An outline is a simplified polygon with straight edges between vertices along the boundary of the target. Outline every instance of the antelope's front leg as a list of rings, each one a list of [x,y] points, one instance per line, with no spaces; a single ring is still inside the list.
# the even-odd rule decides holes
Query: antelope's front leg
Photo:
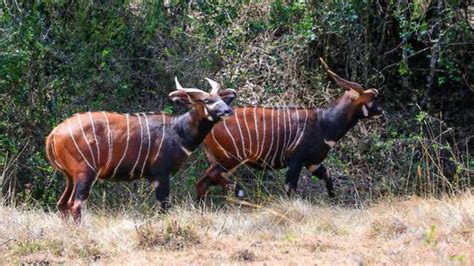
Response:
[[[156,198],[160,203],[161,210],[163,211],[167,210],[170,206],[169,198],[170,188],[170,180],[169,176],[164,176],[166,177],[160,177],[156,180],[153,181],[153,185],[155,188],[155,192]]]
[[[303,166],[299,164],[290,164],[288,168],[288,170],[286,174],[285,189],[288,196],[292,196],[290,195],[296,190],[299,179],[300,173]]]
[[[308,169],[312,174],[321,179],[325,181],[326,186],[329,197],[334,198],[335,196],[333,185],[333,181],[329,175],[327,168],[322,164],[318,164],[320,165],[312,165],[308,167]]]

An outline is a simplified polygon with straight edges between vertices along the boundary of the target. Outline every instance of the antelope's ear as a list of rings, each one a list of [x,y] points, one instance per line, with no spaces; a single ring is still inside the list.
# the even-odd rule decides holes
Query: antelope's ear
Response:
[[[219,95],[224,102],[229,105],[234,100],[237,95],[236,91],[233,89],[226,89],[220,93],[219,94]]]
[[[373,88],[365,90],[363,93],[361,93],[359,98],[360,100],[363,104],[368,103],[373,101],[378,94],[378,91],[375,89],[371,89]]]
[[[187,107],[191,106],[192,104],[188,95],[185,91],[179,90],[178,90],[170,93],[169,96],[170,100],[180,106]]]

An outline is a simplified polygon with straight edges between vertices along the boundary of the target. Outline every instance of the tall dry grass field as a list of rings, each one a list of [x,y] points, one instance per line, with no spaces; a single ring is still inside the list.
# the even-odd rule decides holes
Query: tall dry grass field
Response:
[[[264,206],[230,203],[223,207],[197,206],[192,203],[184,202],[174,207],[168,214],[160,215],[156,212],[140,213],[132,211],[114,212],[98,209],[89,209],[83,224],[79,226],[64,221],[55,213],[49,213],[39,210],[20,210],[16,208],[0,207],[0,264],[43,263],[89,264],[93,262],[103,264],[129,264],[136,265],[161,263],[170,264],[239,264],[243,263],[270,264],[357,264],[409,264],[474,265],[474,197],[470,191],[455,197],[439,199],[414,198],[381,203],[359,209],[330,206],[322,204],[315,205],[299,199],[289,200],[276,200]]]

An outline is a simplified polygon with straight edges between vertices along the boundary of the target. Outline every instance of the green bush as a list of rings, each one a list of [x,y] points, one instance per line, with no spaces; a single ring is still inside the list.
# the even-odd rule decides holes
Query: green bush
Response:
[[[59,1],[3,1],[0,5],[0,140],[1,190],[3,199],[13,203],[33,204],[51,208],[62,191],[63,179],[46,161],[44,151],[44,138],[54,126],[75,112],[94,110],[129,112],[160,110],[180,112],[166,100],[168,92],[173,89],[173,77],[178,76],[184,83],[204,87],[203,78],[209,76],[221,80],[226,86],[238,88],[241,103],[282,104],[327,105],[337,92],[327,92],[327,80],[318,63],[318,57],[324,57],[338,74],[380,90],[384,108],[388,112],[387,120],[369,123],[373,130],[367,134],[358,126],[327,159],[335,176],[359,176],[360,186],[370,195],[439,194],[472,186],[472,115],[474,111],[472,81],[474,70],[472,55],[473,30],[466,17],[467,11],[464,1],[369,1],[195,1],[172,1],[165,7],[163,1],[129,1],[123,0],[94,3]],[[152,199],[150,187],[144,181],[131,184],[97,184],[92,197],[98,205],[122,207],[130,203],[140,206]],[[175,198],[183,198],[193,191],[193,183],[203,172],[207,165],[200,151],[173,180]],[[359,194],[352,182],[341,184],[350,193]],[[254,194],[275,193],[258,185]],[[449,134],[433,133],[435,128],[448,130]],[[264,186],[273,187],[268,182],[263,177]],[[312,195],[311,184],[305,193]]]

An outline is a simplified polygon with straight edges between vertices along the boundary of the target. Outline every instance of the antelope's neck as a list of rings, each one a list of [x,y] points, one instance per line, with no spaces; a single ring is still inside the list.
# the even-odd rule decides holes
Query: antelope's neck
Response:
[[[215,122],[213,121],[209,121],[204,114],[203,110],[198,110],[199,107],[193,107],[190,111],[180,116],[174,121],[172,126],[179,137],[180,144],[186,149],[190,151],[194,151],[202,142],[206,136],[211,130]]]
[[[350,105],[345,105],[340,103],[325,109],[321,109],[317,111],[319,120],[320,127],[322,131],[324,139],[327,141],[337,141],[343,137],[350,129],[356,125],[359,120],[354,107]]]

